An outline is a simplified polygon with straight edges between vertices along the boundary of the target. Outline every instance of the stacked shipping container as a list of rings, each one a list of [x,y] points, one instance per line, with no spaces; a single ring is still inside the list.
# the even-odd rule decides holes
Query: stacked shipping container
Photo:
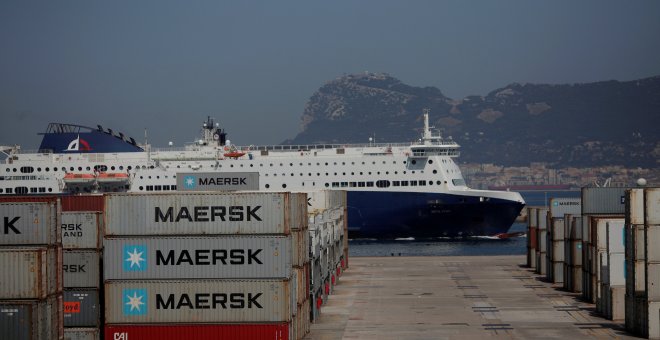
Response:
[[[337,283],[339,277],[348,264],[348,244],[346,224],[346,192],[334,191],[325,191],[310,194],[310,205],[308,218],[309,222],[310,255],[311,283],[310,291],[311,313],[312,321],[317,320],[322,304],[326,302],[329,295]]]
[[[536,265],[537,247],[538,221],[537,208],[533,207],[528,207],[527,210],[528,223],[527,234],[527,266],[531,268],[536,269],[537,267]]]
[[[208,339],[248,336],[256,338],[301,339],[309,329],[309,240],[307,226],[307,200],[305,194],[279,193],[206,193],[180,194],[160,195],[110,195],[106,197],[104,270],[106,338],[151,339],[168,339],[187,332]]]
[[[64,330],[66,339],[100,339],[101,309],[100,301],[101,275],[100,270],[102,243],[102,211],[63,211],[61,217],[61,224],[62,242],[64,250],[63,259],[64,287]],[[79,209],[81,207],[71,207]]]
[[[0,235],[0,268],[4,268],[0,274],[0,323],[1,337],[8,339],[63,339],[64,335],[62,324],[62,259],[61,236],[59,229],[59,201],[53,198],[11,201],[11,197],[0,202],[0,218],[3,222],[3,231]]]
[[[636,334],[653,339],[660,339],[660,253],[658,246],[660,242],[660,188],[648,188],[646,189],[632,189],[626,192],[626,233],[625,266],[626,270],[625,321],[626,329]]]

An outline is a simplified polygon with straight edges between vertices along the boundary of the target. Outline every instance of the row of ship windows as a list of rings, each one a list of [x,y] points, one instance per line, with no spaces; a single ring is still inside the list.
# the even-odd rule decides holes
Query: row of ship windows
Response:
[[[83,171],[83,168],[87,171],[92,171],[103,172],[108,171],[108,167],[105,165],[97,165],[93,167],[88,166],[84,168],[81,166],[75,167],[72,166],[68,168],[70,172],[71,171],[75,171],[77,169],[79,171]],[[32,173],[36,171],[33,167],[26,166],[19,169],[15,168],[6,168],[5,171],[8,172],[17,172],[20,170],[21,173]],[[119,167],[111,166],[110,169],[111,171],[118,170],[124,170],[124,165],[117,166]],[[53,167],[52,171],[56,172],[60,169],[65,172],[67,171],[66,167],[57,168],[59,167]],[[147,169],[146,165],[139,166],[139,165],[134,168],[138,169]],[[46,172],[50,172],[51,168],[46,166],[43,170]],[[132,166],[127,166],[126,169],[131,171],[133,168]],[[36,170],[38,172],[42,172],[42,168],[38,167]],[[154,169],[154,166],[149,166],[148,168]]]
[[[53,190],[52,188],[40,187],[17,187],[15,188],[0,188],[0,194],[4,193],[9,194],[18,194],[39,193],[44,193],[49,192],[50,194]]]
[[[176,191],[177,186],[175,185],[148,185],[146,186],[139,186],[139,190],[142,191]]]

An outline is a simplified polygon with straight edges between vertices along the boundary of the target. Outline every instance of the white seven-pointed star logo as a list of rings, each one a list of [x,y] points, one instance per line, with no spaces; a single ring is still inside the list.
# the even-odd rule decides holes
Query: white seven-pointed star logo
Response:
[[[129,262],[130,262],[130,268],[133,268],[134,265],[137,265],[138,268],[140,268],[140,261],[145,261],[145,259],[141,257],[144,252],[138,252],[137,248],[134,248],[132,253],[129,251],[127,252],[129,257],[125,260]]]
[[[196,177],[194,176],[185,176],[183,181],[185,187],[191,189],[196,187]]]
[[[130,311],[132,311],[136,309],[140,312],[140,306],[145,304],[142,300],[144,296],[139,296],[138,297],[137,292],[133,292],[133,296],[127,295],[126,297],[129,301],[125,304],[130,306]]]

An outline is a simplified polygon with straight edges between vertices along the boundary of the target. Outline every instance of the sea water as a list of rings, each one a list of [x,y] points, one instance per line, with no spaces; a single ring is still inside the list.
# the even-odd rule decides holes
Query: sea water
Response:
[[[472,256],[503,255],[524,255],[526,251],[527,238],[524,236],[502,239],[484,236],[452,239],[453,238],[442,238],[418,240],[411,238],[392,240],[373,240],[363,239],[349,240],[349,256]],[[531,192],[520,192],[528,206],[547,206],[549,198],[569,198],[580,197],[580,191],[535,191]],[[527,223],[514,223],[508,232],[526,232]]]

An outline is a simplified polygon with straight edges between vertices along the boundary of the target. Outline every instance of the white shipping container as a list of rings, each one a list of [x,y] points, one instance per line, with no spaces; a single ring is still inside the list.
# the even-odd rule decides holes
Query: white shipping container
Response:
[[[105,322],[110,324],[158,323],[252,322],[289,322],[292,316],[290,299],[292,293],[289,280],[198,280],[176,281],[109,281],[105,283]]]
[[[625,253],[625,230],[624,226],[625,226],[623,219],[618,221],[613,221],[607,222],[606,232],[607,242],[607,253]]]
[[[0,299],[44,299],[48,296],[62,291],[62,279],[60,270],[62,262],[61,253],[61,249],[52,246],[50,247],[23,247],[9,248],[11,247],[0,248],[0,266],[3,270],[0,273]]]
[[[631,189],[626,191],[626,210],[627,224],[633,224],[640,225],[644,224],[644,189]]]
[[[537,210],[538,218],[538,229],[541,230],[547,230],[548,228],[548,216],[549,210],[546,208],[540,208]]]
[[[538,227],[538,219],[537,210],[539,209],[532,207],[528,207],[527,209],[528,215],[527,213],[528,219],[528,226],[531,227]]]
[[[607,283],[611,286],[623,286],[626,284],[625,271],[625,255],[622,253],[612,253],[607,255],[608,276],[606,281],[604,277],[603,282]]]
[[[660,339],[660,302],[649,302],[648,305],[648,323],[647,321],[648,329],[648,339]]]
[[[645,258],[647,262],[654,263],[660,263],[660,226],[656,225],[650,225],[644,227],[645,248]]]
[[[105,236],[167,235],[236,234],[288,234],[292,228],[292,222],[290,214],[290,193],[198,193],[152,194],[113,194],[105,196]]]
[[[648,301],[655,302],[660,302],[660,263],[646,263],[646,289]]]
[[[564,239],[564,219],[562,218],[552,218],[552,240],[556,240],[555,241]]]
[[[288,278],[291,274],[293,247],[292,236],[304,232],[295,232],[288,236],[264,236],[254,235],[190,237],[146,237],[106,238],[104,254],[104,280],[145,279],[210,279],[233,278]]]
[[[100,255],[98,250],[63,250],[63,260],[64,288],[100,288]]]
[[[62,245],[64,249],[102,249],[102,234],[100,225],[102,221],[102,216],[101,212],[61,212],[61,223]]]
[[[645,214],[645,225],[660,225],[660,188],[644,188]]]
[[[55,244],[61,242],[61,237],[58,226],[58,205],[53,202],[40,202],[36,203],[0,203],[0,221],[3,221],[3,231],[0,235],[0,245],[42,245]]]
[[[580,215],[581,213],[581,198],[550,198],[550,211],[551,217],[555,218],[559,218],[564,217],[565,214]]]

